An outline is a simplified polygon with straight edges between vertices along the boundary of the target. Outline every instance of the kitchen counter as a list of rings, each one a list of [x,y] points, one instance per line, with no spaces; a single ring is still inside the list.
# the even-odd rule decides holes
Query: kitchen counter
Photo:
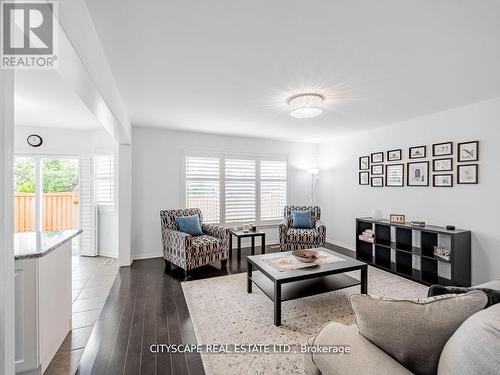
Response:
[[[15,260],[35,258],[43,257],[72,239],[82,233],[82,229],[78,230],[71,230],[42,232],[22,232],[14,234],[14,250]]]

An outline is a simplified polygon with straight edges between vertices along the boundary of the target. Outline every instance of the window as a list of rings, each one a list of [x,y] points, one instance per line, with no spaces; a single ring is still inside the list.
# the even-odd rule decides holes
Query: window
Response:
[[[287,162],[283,160],[267,160],[263,157],[248,156],[208,157],[202,157],[186,156],[185,161],[185,202],[187,208],[199,208],[203,211],[204,220],[208,222],[235,223],[247,222],[270,223],[280,220],[283,216],[283,211],[287,198]]]
[[[97,202],[98,205],[114,205],[115,195],[114,166],[114,154],[98,154],[96,157],[96,161],[95,166]]]
[[[225,222],[244,222],[255,221],[256,217],[256,160],[225,159]]]
[[[187,157],[186,162],[185,179],[186,207],[191,208],[200,208],[203,214],[204,221],[213,223],[220,222],[220,160],[217,158]]]
[[[283,216],[283,211],[286,204],[287,192],[287,165],[285,161],[260,161],[260,169],[261,217],[261,221],[272,220],[280,220]]]

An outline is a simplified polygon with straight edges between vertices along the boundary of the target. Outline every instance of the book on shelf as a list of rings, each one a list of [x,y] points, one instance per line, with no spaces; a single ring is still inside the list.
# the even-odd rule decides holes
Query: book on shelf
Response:
[[[365,229],[363,233],[371,234],[375,235],[375,231],[371,229]]]
[[[451,253],[450,250],[441,247],[435,246],[434,247],[434,255],[437,257],[442,259],[446,261],[450,261],[450,257]]]
[[[364,236],[361,234],[357,237],[362,241],[372,243],[374,243],[375,240],[374,237],[368,237]]]

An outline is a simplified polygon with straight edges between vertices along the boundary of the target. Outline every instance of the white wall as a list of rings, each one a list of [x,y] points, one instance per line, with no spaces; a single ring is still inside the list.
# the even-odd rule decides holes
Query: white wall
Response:
[[[370,216],[373,208],[380,208],[386,218],[391,213],[405,214],[408,220],[423,220],[428,223],[443,225],[451,224],[472,231],[472,283],[478,283],[500,277],[500,235],[498,215],[500,210],[500,98],[434,114],[366,132],[340,138],[320,146],[321,164],[320,200],[329,241],[355,247],[355,217]],[[427,154],[431,155],[431,144],[450,141],[455,143],[479,139],[479,185],[456,185],[451,188],[417,187],[391,187],[376,188],[358,185],[358,157],[380,151],[403,148],[404,163],[408,161],[408,146],[428,145]],[[456,162],[454,175],[456,181]]]
[[[254,138],[213,135],[176,131],[154,129],[134,128],[132,137],[133,143],[133,208],[132,241],[132,258],[162,256],[159,211],[163,209],[183,208],[182,195],[182,156],[183,150],[202,150],[225,153],[279,154],[288,156],[289,172],[289,192],[288,201],[292,204],[308,204],[310,200],[310,176],[303,170],[315,166],[317,149],[315,145],[267,140]],[[267,243],[277,242],[277,228],[269,232]]]

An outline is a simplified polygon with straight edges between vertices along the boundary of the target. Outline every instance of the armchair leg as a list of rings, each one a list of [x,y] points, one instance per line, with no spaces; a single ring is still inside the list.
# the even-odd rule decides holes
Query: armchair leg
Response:
[[[222,261],[221,259],[221,268],[227,268],[227,259],[223,259]]]
[[[165,273],[170,273],[171,269],[171,263],[165,259]]]

